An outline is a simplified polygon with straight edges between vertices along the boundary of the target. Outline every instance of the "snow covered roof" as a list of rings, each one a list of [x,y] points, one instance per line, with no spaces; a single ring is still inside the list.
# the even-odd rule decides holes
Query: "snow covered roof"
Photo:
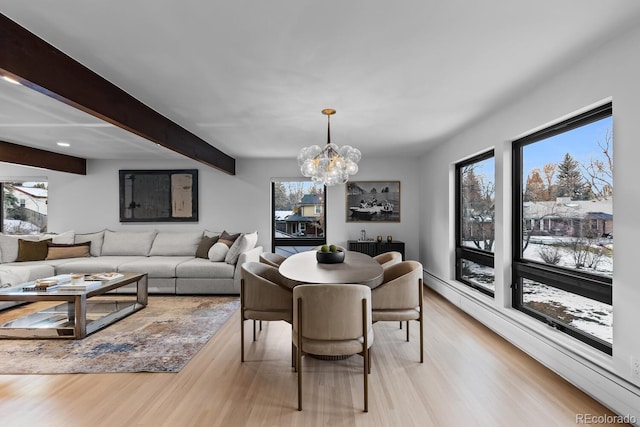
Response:
[[[523,213],[525,218],[577,218],[579,219],[587,217],[597,219],[613,219],[613,212],[612,199],[602,200],[571,200],[567,198],[560,198],[556,201],[526,202],[523,203]]]
[[[17,186],[13,187],[16,191],[24,193],[37,198],[47,198],[48,194],[48,190],[43,188],[29,187],[28,187]]]

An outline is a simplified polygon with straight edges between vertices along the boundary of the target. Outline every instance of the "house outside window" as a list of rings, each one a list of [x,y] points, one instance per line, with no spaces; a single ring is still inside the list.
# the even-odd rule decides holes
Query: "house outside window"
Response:
[[[272,251],[285,256],[311,249],[309,248],[326,243],[325,231],[326,193],[323,185],[307,181],[294,180],[290,181],[284,180],[273,180],[272,185]]]
[[[47,181],[3,181],[0,177],[0,190],[2,206],[1,212],[0,231],[6,234],[36,234],[48,231],[47,230],[48,186]]]
[[[490,151],[456,164],[456,280],[478,290],[486,295],[493,296],[495,291],[494,251],[495,233],[495,170],[494,151]]]
[[[613,212],[613,159],[612,104],[607,104],[514,142],[514,170],[513,183],[514,217],[513,304],[515,308],[606,353],[611,354],[613,335],[613,313],[612,298],[614,217]]]

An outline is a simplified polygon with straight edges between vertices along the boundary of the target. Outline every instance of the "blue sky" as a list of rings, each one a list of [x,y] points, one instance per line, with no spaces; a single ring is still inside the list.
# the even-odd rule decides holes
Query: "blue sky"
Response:
[[[593,158],[602,160],[606,159],[598,146],[598,141],[604,141],[607,131],[611,132],[612,126],[612,117],[607,117],[578,128],[526,146],[523,150],[524,154],[524,172],[523,183],[532,169],[538,168],[543,176],[543,168],[545,164],[552,163],[559,164],[567,152],[578,162],[586,164]],[[484,176],[493,181],[495,176],[495,164],[493,159],[488,159],[476,164],[475,174]],[[609,154],[613,154],[613,143],[611,145]]]
[[[592,159],[605,159],[597,143],[599,141],[604,141],[608,129],[612,129],[612,117],[607,117],[589,124],[555,136],[526,146],[523,150],[523,157],[524,161],[523,166],[525,178],[533,168],[539,168],[542,174],[542,167],[548,163],[554,163],[559,164],[562,160],[565,154],[568,153],[576,160],[581,163],[586,164]],[[613,143],[609,149],[612,154]]]

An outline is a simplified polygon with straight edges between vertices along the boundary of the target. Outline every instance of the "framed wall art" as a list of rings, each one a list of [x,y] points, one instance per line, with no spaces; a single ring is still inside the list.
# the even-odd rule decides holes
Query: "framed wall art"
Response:
[[[346,190],[346,222],[400,222],[400,181],[348,181],[345,186]]]
[[[198,169],[185,169],[183,170],[119,170],[120,222],[198,222]]]

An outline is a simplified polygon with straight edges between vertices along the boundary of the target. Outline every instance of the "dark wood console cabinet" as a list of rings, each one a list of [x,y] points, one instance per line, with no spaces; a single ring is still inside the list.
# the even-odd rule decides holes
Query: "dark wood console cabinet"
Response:
[[[402,253],[402,259],[405,260],[405,246],[404,242],[395,240],[390,243],[386,241],[381,242],[373,241],[364,241],[348,240],[348,250],[364,253],[372,256],[391,251],[396,251]]]

